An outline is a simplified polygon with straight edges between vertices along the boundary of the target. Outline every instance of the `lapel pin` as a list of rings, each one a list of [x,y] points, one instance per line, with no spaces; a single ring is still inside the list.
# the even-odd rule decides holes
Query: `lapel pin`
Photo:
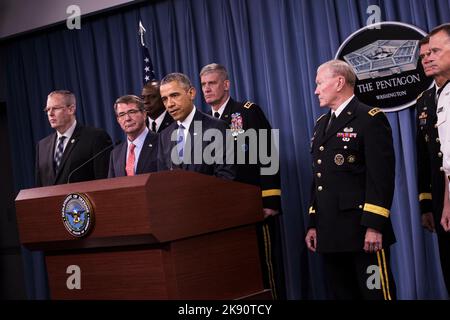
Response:
[[[347,114],[350,115],[353,113],[350,111],[348,111]]]
[[[152,147],[152,144],[149,144],[149,147]]]
[[[75,139],[72,139],[71,141],[72,145],[75,141]]]

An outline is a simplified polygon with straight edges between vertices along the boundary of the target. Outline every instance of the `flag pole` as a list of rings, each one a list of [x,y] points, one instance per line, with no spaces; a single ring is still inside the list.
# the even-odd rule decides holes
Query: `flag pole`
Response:
[[[141,44],[143,46],[145,46],[144,38],[144,34],[146,31],[146,30],[143,26],[142,21],[139,21],[139,30],[138,32],[140,36]]]

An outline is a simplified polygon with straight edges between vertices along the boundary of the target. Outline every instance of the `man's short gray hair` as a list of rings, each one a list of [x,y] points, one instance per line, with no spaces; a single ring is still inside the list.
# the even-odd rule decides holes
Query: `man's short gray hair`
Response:
[[[318,70],[324,67],[328,67],[331,72],[332,72],[333,76],[337,76],[338,75],[344,77],[349,86],[354,87],[356,82],[356,76],[352,68],[349,64],[344,61],[335,59],[336,60],[331,60],[326,62],[319,66]]]
[[[48,94],[48,97],[50,97],[54,95],[58,95],[62,96],[67,106],[72,105],[76,106],[76,98],[74,94],[70,91],[66,90],[54,90]]]
[[[145,111],[143,100],[139,97],[135,95],[125,95],[120,97],[115,101],[114,108],[115,112],[117,112],[117,106],[119,103],[130,104],[132,103],[136,105],[140,111]]]
[[[200,77],[201,77],[205,74],[211,72],[216,72],[220,74],[222,79],[223,80],[227,80],[229,79],[227,70],[226,69],[224,66],[217,63],[213,63],[206,65],[201,69],[200,73]]]

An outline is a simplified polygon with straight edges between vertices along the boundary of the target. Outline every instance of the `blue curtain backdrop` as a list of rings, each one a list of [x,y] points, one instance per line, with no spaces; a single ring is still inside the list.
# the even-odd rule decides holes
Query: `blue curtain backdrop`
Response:
[[[322,275],[320,257],[307,252],[304,243],[306,215],[311,181],[309,143],[315,121],[325,110],[320,108],[314,95],[316,69],[321,63],[333,58],[339,46],[349,35],[365,25],[369,16],[366,12],[368,5],[378,5],[381,9],[381,20],[406,22],[427,31],[442,23],[450,21],[450,0],[182,0],[145,2],[81,20],[81,30],[68,30],[64,24],[4,42],[0,48],[2,69],[7,81],[7,104],[16,190],[33,187],[35,142],[52,132],[42,111],[48,93],[55,89],[70,89],[78,96],[78,119],[83,123],[105,128],[115,140],[123,137],[115,119],[112,106],[118,96],[129,93],[140,94],[142,64],[137,30],[140,18],[147,30],[145,37],[158,78],[175,71],[186,73],[200,90],[198,73],[203,65],[213,62],[225,64],[230,71],[232,96],[240,100],[250,99],[260,104],[273,126],[280,129],[280,139],[283,209],[283,248],[288,299],[324,299],[328,298]],[[392,248],[392,263],[400,299],[437,299],[445,296],[435,237],[421,230],[416,186],[414,109],[387,114],[393,130],[396,153],[396,186],[392,211],[392,218],[398,241]],[[47,298],[42,256],[24,251],[28,294],[31,299]],[[199,93],[195,105],[207,110]]]

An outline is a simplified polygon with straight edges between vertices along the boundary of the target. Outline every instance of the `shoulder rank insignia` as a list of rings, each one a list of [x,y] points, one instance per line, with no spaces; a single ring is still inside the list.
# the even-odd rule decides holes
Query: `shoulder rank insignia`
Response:
[[[316,120],[316,124],[317,123],[327,114],[323,114]]]
[[[369,115],[373,117],[374,116],[379,113],[383,111],[379,108],[372,108],[368,113]]]
[[[231,122],[230,127],[232,135],[232,136],[236,137],[239,133],[240,134],[244,133],[243,125],[243,121],[242,117],[240,113],[235,113],[231,114]]]
[[[416,100],[420,99],[425,91],[424,91],[422,92],[421,92],[417,98],[416,99]]]
[[[244,105],[243,107],[249,109],[253,104],[254,106],[254,103],[249,101],[247,101]]]

